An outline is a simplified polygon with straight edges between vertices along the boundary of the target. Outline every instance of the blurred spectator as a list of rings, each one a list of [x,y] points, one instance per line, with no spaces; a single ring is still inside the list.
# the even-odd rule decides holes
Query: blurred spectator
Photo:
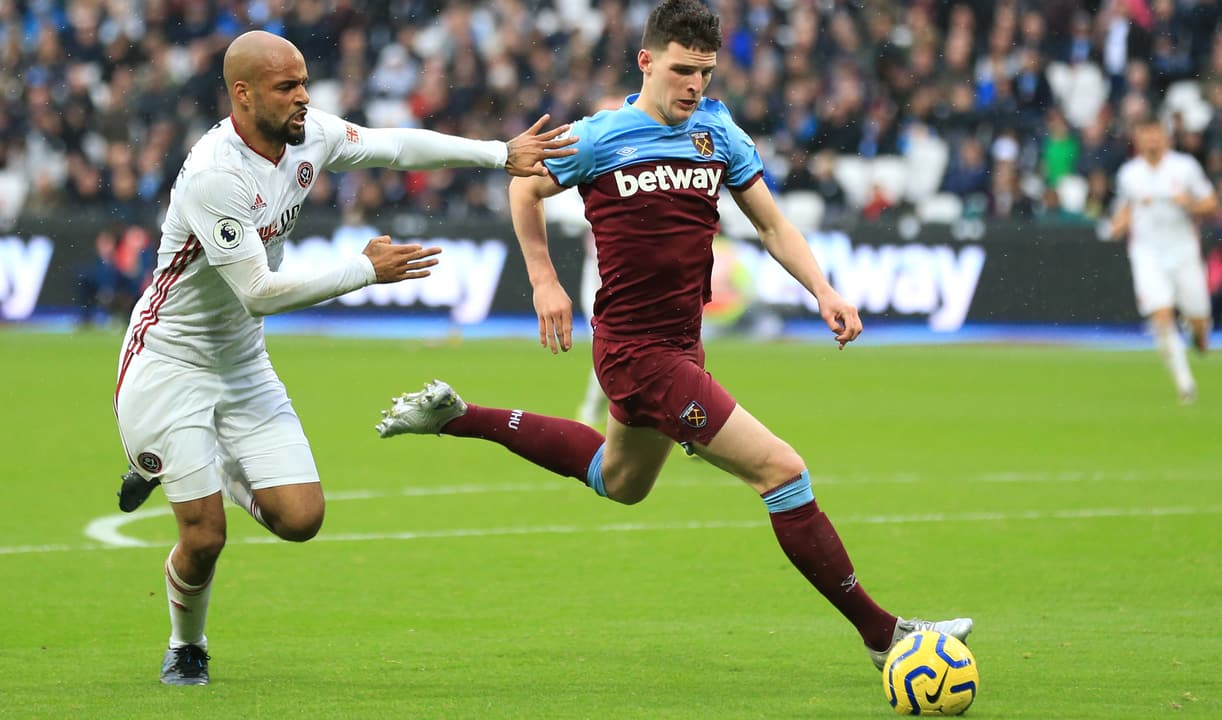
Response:
[[[959,196],[965,199],[973,195],[987,192],[989,185],[989,175],[985,160],[984,149],[977,138],[971,137],[966,139],[959,145],[954,158],[950,164],[944,178],[942,190]]]
[[[123,291],[121,274],[115,264],[115,252],[118,242],[116,232],[105,229],[94,238],[95,256],[90,264],[77,270],[77,291],[78,325],[105,324],[113,319],[118,321],[123,305],[121,297]],[[131,297],[133,304],[136,297]]]
[[[1101,63],[1110,85],[1109,98],[1114,103],[1129,90],[1127,78],[1132,60],[1149,57],[1151,16],[1144,3],[1131,0],[1107,0],[1099,15],[1099,25],[1102,38]]]
[[[1030,46],[1020,49],[1018,69],[1011,82],[1012,91],[1023,131],[1029,133],[1036,129],[1040,120],[1053,105],[1053,99],[1051,87],[1046,77],[1043,57],[1038,49]]]
[[[363,125],[424,127],[475,137],[511,137],[546,110],[559,122],[579,118],[607,94],[623,97],[637,88],[636,59],[642,25],[653,0],[471,0],[457,4],[428,0],[298,0],[292,3],[83,0],[0,3],[0,221],[14,213],[47,214],[78,206],[97,207],[121,220],[155,229],[157,211],[191,143],[229,109],[220,84],[221,53],[232,36],[255,27],[286,35],[300,47],[309,62],[314,103]],[[1089,182],[1087,207],[1112,193],[1110,174],[1126,153],[1127,130],[1133,119],[1154,112],[1174,123],[1176,148],[1198,155],[1215,183],[1222,178],[1222,53],[1218,0],[957,0],[950,2],[867,0],[741,0],[717,4],[726,40],[709,94],[726,102],[756,143],[767,168],[789,168],[781,188],[814,188],[827,202],[828,218],[849,204],[830,170],[837,154],[876,158],[906,154],[911,127],[931,128],[950,153],[946,176],[929,188],[981,193],[977,156],[982,157],[991,217],[1010,218],[1032,211],[1032,196],[1054,206],[1058,178],[1074,172]],[[409,174],[375,172],[320,178],[314,193],[343,212],[401,212],[504,217],[503,183],[464,173]],[[851,190],[852,202],[878,211],[883,198],[865,186]],[[1199,98],[1173,108],[1167,97],[1195,97]],[[811,162],[790,159],[796,150],[814,154]]]
[[[1088,193],[1082,214],[1089,220],[1101,220],[1109,217],[1112,211],[1113,193],[1111,189],[1111,180],[1113,173],[1107,171],[1100,167],[1096,167],[1087,174]]]
[[[83,326],[116,322],[125,322],[150,278],[156,259],[148,233],[140,227],[116,225],[98,233],[94,240],[95,256],[90,264],[77,270],[77,291],[78,322]]]
[[[1053,189],[1062,177],[1074,172],[1080,150],[1079,144],[1059,110],[1053,109],[1046,115],[1046,132],[1041,153],[1041,164],[1045,185]]]
[[[1082,130],[1081,145],[1073,172],[1083,176],[1089,176],[1096,171],[1102,171],[1105,176],[1112,176],[1127,158],[1126,148],[1113,137],[1109,129],[1109,116],[1102,112],[1097,119]]]
[[[1034,207],[1031,199],[1024,194],[1020,187],[1018,172],[1019,145],[1013,134],[1004,134],[994,141],[991,151],[993,160],[990,176],[989,202],[988,211],[989,216],[996,219],[1029,219],[1034,213]]]
[[[827,227],[837,227],[843,224],[844,217],[848,210],[847,195],[835,176],[837,158],[835,153],[830,151],[824,151],[815,155],[812,166],[814,185],[812,189],[820,195],[824,202],[823,224]]]

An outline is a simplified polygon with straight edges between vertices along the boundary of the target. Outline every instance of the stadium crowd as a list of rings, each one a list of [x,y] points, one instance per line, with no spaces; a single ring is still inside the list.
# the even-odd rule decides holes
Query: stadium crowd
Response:
[[[879,218],[903,207],[932,222],[968,217],[1069,221],[1096,220],[1108,214],[1116,168],[1130,155],[1127,127],[1144,112],[1159,112],[1173,130],[1175,146],[1198,157],[1215,183],[1222,181],[1222,34],[1215,0],[718,0],[726,40],[710,94],[727,102],[766,160],[769,182],[803,224],[830,226]],[[0,225],[16,217],[97,205],[125,222],[153,214],[166,196],[187,148],[228,109],[220,69],[222,51],[236,34],[255,27],[285,35],[303,50],[310,68],[312,104],[372,126],[419,126],[472,137],[509,138],[545,111],[558,121],[579,118],[604,97],[630,94],[639,80],[635,57],[649,0],[389,0],[299,0],[282,3],[260,0],[0,0]],[[380,208],[455,217],[505,216],[500,174],[460,172],[400,173],[362,171],[319,179],[313,199],[349,212]]]

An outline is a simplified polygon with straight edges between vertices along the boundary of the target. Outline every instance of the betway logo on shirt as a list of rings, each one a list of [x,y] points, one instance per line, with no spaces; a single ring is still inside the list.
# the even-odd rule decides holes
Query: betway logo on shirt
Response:
[[[716,195],[722,174],[721,167],[673,167],[669,165],[658,165],[651,169],[645,169],[635,174],[629,174],[621,170],[614,171],[614,179],[620,197],[630,197],[640,192],[668,191],[693,189],[705,191],[708,196]]]

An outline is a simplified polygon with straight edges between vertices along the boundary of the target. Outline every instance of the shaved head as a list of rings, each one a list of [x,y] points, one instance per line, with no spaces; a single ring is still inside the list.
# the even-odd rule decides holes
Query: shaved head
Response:
[[[235,126],[246,142],[271,159],[279,157],[285,144],[298,145],[304,141],[306,107],[309,97],[306,87],[308,75],[303,55],[290,41],[266,31],[251,31],[237,37],[229,46],[224,56],[223,73],[231,103]]]
[[[236,81],[254,82],[260,75],[276,68],[282,68],[299,61],[304,65],[304,60],[299,50],[289,41],[281,37],[265,31],[257,30],[242,34],[231,43],[224,56],[223,69],[224,82],[231,92]]]

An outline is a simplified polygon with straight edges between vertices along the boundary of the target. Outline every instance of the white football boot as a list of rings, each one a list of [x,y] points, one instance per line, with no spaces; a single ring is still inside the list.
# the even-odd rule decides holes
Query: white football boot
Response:
[[[929,630],[947,634],[965,642],[967,637],[973,629],[973,620],[969,618],[959,618],[942,621],[929,621],[918,619],[909,619],[897,618],[897,622],[890,645],[884,650],[876,651],[867,647],[868,652],[874,665],[881,671],[884,667],[888,655],[895,644],[908,635],[918,631]]]
[[[387,438],[406,433],[421,434],[439,434],[442,428],[450,421],[465,414],[467,405],[446,382],[435,380],[425,385],[421,391],[405,394],[393,399],[391,409],[382,411],[383,419],[375,426],[381,438]]]

